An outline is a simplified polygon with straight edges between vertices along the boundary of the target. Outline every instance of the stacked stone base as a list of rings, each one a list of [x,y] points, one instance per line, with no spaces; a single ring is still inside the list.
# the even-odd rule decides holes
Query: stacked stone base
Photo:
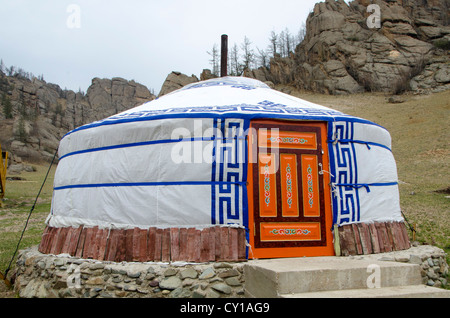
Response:
[[[339,238],[340,254],[343,256],[356,255],[364,255],[381,253],[404,250],[411,247],[406,227],[403,222],[376,222],[372,223],[356,223],[343,225],[338,228]]]
[[[49,298],[53,297],[72,298],[203,298],[236,298],[245,297],[246,282],[253,278],[246,276],[245,266],[251,266],[253,261],[241,262],[220,262],[200,264],[176,263],[143,263],[123,262],[119,263],[76,258],[63,255],[58,256],[39,253],[36,246],[19,252],[17,263],[14,272],[14,287],[19,296],[25,298],[36,297]],[[420,245],[401,251],[348,257],[358,263],[360,259],[379,261],[387,261],[416,264],[421,268],[423,284],[436,287],[442,287],[446,285],[449,266],[446,261],[446,254],[441,248]]]
[[[96,227],[85,227],[81,226],[77,228],[71,227],[62,228],[46,227],[38,251],[45,254],[68,254],[75,257],[118,262],[146,262],[150,261],[173,262],[179,261],[192,262],[231,261],[246,261],[246,241],[244,228],[218,226],[201,229],[191,228],[170,228],[162,229],[156,228],[142,229],[138,228],[130,229],[103,229]]]
[[[239,298],[244,297],[244,279],[243,268],[246,262],[218,262],[201,264],[149,262],[112,262],[64,256],[63,254],[57,256],[39,253],[36,246],[20,252],[17,262],[14,287],[19,296],[23,298],[164,298]]]

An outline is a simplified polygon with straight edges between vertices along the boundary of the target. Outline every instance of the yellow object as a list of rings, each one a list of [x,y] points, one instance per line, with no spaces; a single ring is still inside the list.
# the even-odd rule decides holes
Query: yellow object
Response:
[[[0,199],[3,199],[5,192],[6,180],[7,164],[8,156],[8,152],[3,152],[0,144],[0,152],[1,156],[0,165]],[[1,205],[1,200],[0,202],[0,207]]]
[[[4,196],[5,192],[6,177],[7,167],[8,152],[3,152],[0,144],[0,155],[1,153],[0,162],[0,208],[2,205],[2,200]],[[11,288],[11,284],[9,280],[0,271],[0,279],[3,280],[8,288]]]
[[[4,281],[5,285],[9,288],[12,288],[12,285],[10,281],[0,272],[0,279]]]

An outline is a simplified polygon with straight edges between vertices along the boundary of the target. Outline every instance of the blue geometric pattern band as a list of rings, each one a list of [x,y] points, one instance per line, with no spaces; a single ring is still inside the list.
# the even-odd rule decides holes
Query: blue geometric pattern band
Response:
[[[243,184],[246,180],[246,176],[245,172],[247,163],[247,154],[244,121],[243,119],[222,119],[216,118],[213,124],[214,132],[214,136],[219,136],[224,138],[215,138],[213,142],[213,156],[211,181],[216,183],[211,185],[211,224],[232,224],[245,225],[243,209],[246,193]]]
[[[354,143],[350,142],[335,142],[330,144],[330,154],[331,178],[332,185],[348,185],[339,187],[333,189],[333,223],[340,224],[351,222],[356,222],[360,220],[359,187],[351,186],[358,184],[358,175]],[[330,125],[329,129],[332,129],[332,134],[335,140],[353,140],[354,126],[354,122],[341,122]],[[327,138],[330,140],[333,138]]]

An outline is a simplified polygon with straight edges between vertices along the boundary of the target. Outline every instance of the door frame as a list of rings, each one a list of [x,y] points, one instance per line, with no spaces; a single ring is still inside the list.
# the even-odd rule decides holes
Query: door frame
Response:
[[[326,172],[321,175],[323,178],[323,197],[325,218],[324,229],[326,244],[322,246],[273,247],[255,247],[255,219],[254,196],[259,194],[254,194],[254,180],[253,165],[258,165],[258,161],[254,152],[255,146],[258,147],[254,134],[255,133],[254,124],[289,126],[319,127],[321,134],[320,144],[322,152],[322,162],[324,171],[329,170],[329,159],[327,139],[327,122],[307,121],[263,120],[252,120],[250,123],[250,132],[248,136],[248,182],[247,186],[248,206],[249,242],[250,246],[248,253],[248,259],[265,258],[300,257],[307,256],[335,256],[333,241],[332,226],[332,209],[331,192],[329,184],[330,182],[330,175]]]

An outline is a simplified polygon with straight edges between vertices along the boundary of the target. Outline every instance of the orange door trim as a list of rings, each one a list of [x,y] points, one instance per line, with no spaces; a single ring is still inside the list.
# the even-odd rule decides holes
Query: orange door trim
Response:
[[[250,245],[248,259],[314,256],[334,256],[333,238],[331,230],[332,224],[331,194],[329,185],[330,181],[327,173],[320,174],[316,164],[318,159],[313,156],[311,150],[320,151],[322,167],[329,167],[328,149],[326,140],[327,130],[327,122],[310,122],[271,120],[255,120],[250,123],[248,162],[248,184],[247,189],[248,199],[249,243]],[[299,165],[303,162],[303,166],[307,164],[314,165],[316,169],[298,169],[298,175],[290,174],[291,181],[297,178],[296,186],[297,200],[292,200],[290,208],[287,202],[287,187],[283,186],[289,177],[280,173],[275,185],[285,188],[277,191],[273,189],[274,181],[267,180],[272,186],[272,197],[281,193],[277,198],[277,205],[269,211],[263,212],[272,215],[276,212],[279,217],[272,222],[262,221],[255,222],[255,197],[261,195],[261,183],[255,187],[254,180],[261,180],[261,175],[255,179],[254,171],[255,165],[261,168],[263,160],[277,160],[267,152],[262,158],[255,157],[257,147],[268,147],[294,149],[301,148],[301,143],[310,144],[306,155],[290,154],[285,155],[281,152],[276,163],[281,171],[287,168],[288,163],[292,173],[293,162]],[[272,139],[269,133],[264,134],[266,141],[258,145],[258,131],[255,126],[263,127],[265,125],[277,125],[281,127],[279,135],[280,139]],[[320,135],[312,137],[310,133],[303,133],[293,136],[289,130],[290,127],[299,131],[298,127],[305,127],[305,132],[312,131],[319,131]],[[290,141],[284,138],[294,137],[301,139],[301,135],[310,137],[309,141],[292,140],[298,145],[287,146],[282,143]],[[255,247],[255,233],[259,233],[258,240],[272,247]],[[324,221],[323,226],[317,220],[318,206],[322,212],[321,217]],[[311,206],[305,189],[313,192]],[[296,246],[277,246],[283,242],[290,242]],[[312,182],[312,187],[303,181],[308,178],[308,173]],[[321,198],[313,196],[320,190],[324,191]],[[324,244],[313,245],[316,240],[325,240]],[[304,213],[303,217],[297,220],[297,213]],[[280,217],[290,221],[279,222]],[[304,247],[300,244],[310,244]],[[308,202],[304,199],[306,195]],[[310,235],[308,239],[306,234]]]

